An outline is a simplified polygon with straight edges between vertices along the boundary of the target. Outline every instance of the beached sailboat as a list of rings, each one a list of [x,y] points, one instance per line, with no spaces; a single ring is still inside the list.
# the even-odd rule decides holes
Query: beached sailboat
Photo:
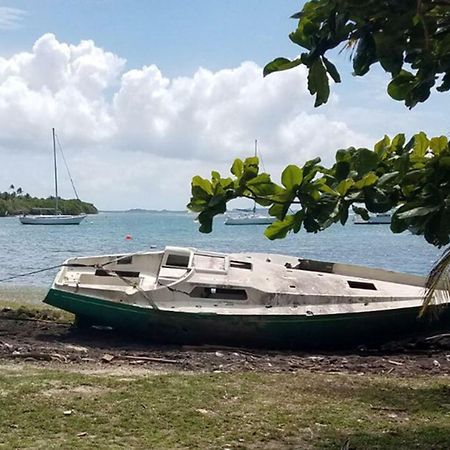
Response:
[[[55,202],[55,214],[39,214],[23,215],[19,216],[20,222],[25,225],[77,225],[81,223],[81,221],[85,219],[86,214],[73,215],[61,214],[59,212],[58,205],[59,201],[58,190],[58,174],[57,165],[56,146],[55,129],[52,128],[53,149],[54,169]],[[78,200],[78,196],[75,190],[75,192]]]
[[[232,214],[227,216],[225,220],[225,225],[268,225],[273,223],[277,218],[262,214],[256,212],[256,202],[254,202],[252,211],[243,211],[241,210],[239,214]],[[257,145],[257,140],[255,140],[255,158],[258,154]]]
[[[192,248],[166,247],[165,250],[123,255],[112,255],[71,258],[64,263],[44,301],[49,304],[75,314],[80,324],[109,325],[153,339],[174,342],[195,342],[222,343],[245,346],[257,345],[276,347],[331,347],[360,344],[376,340],[383,340],[406,333],[450,324],[449,307],[439,316],[439,320],[419,319],[418,315],[422,302],[424,281],[422,277],[350,265],[316,261],[281,255],[248,253],[227,254],[196,250]]]

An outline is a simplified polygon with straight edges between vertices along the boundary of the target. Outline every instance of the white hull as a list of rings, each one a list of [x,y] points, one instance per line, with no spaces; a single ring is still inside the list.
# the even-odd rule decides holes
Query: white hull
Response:
[[[287,314],[315,316],[344,313],[352,313],[421,306],[423,300],[424,278],[417,276],[357,266],[300,259],[291,256],[267,254],[226,254],[201,251],[189,248],[167,247],[164,252],[149,252],[136,254],[73,258],[67,261],[55,279],[53,288],[87,295],[115,302],[133,304],[163,310],[233,314]]]
[[[77,225],[81,223],[85,219],[86,215],[85,214],[81,215],[30,215],[20,216],[19,219],[22,224],[29,225]]]
[[[45,302],[75,314],[80,325],[107,325],[158,340],[182,343],[190,342],[223,343],[235,345],[259,345],[279,347],[359,345],[363,342],[380,339],[426,327],[431,321],[416,319],[423,301],[424,278],[381,270],[348,265],[300,259],[290,256],[266,254],[227,254],[207,252],[188,248],[166,247],[165,251],[131,254],[73,258],[65,262],[46,297]],[[450,323],[450,315],[447,307],[446,324]]]
[[[249,216],[228,217],[225,221],[225,225],[267,225],[271,224],[275,221],[274,217],[255,215],[247,215]]]

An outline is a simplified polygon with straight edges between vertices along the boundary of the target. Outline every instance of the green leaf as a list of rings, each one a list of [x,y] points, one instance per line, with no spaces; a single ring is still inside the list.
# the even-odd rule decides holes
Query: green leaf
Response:
[[[442,136],[438,137],[432,137],[429,144],[431,149],[435,155],[439,155],[440,153],[448,148],[448,140],[446,136]]]
[[[360,207],[353,205],[352,208],[355,214],[359,215],[362,219],[366,221],[369,220],[370,217],[368,212],[366,208]]]
[[[337,185],[335,189],[341,196],[345,196],[345,195],[351,187],[355,184],[353,180],[348,178],[344,180],[343,180]]]
[[[282,172],[281,180],[284,187],[288,190],[292,190],[297,187],[302,183],[303,177],[303,173],[302,169],[295,165],[288,165]]]
[[[398,134],[393,138],[391,146],[392,151],[397,151],[401,150],[405,143],[405,136],[403,133],[399,133],[401,134]]]
[[[389,137],[385,135],[383,139],[376,143],[374,147],[374,151],[378,156],[382,160],[386,154],[387,153],[390,146],[390,139]]]
[[[292,230],[295,224],[295,219],[293,215],[289,215],[284,218],[284,220],[278,220],[273,223],[267,227],[264,233],[266,237],[270,239],[270,240],[279,239],[285,238],[288,232]]]
[[[353,67],[355,75],[361,76],[365,74],[369,71],[370,67],[377,59],[375,42],[371,34],[367,33],[362,36],[358,41],[355,55],[353,59]]]
[[[406,99],[409,94],[410,94],[413,87],[413,83],[415,79],[414,75],[404,70],[401,70],[398,75],[396,75],[388,85],[388,93],[393,99],[401,101]]]
[[[341,79],[338,71],[334,64],[330,62],[327,58],[323,57],[323,61],[327,70],[328,73],[331,77],[336,83],[340,83],[341,81]]]
[[[194,197],[197,197],[207,199],[213,194],[213,191],[212,186],[210,181],[203,178],[199,176],[195,176],[192,180],[191,184],[192,188],[192,193]]]
[[[378,176],[374,173],[372,172],[367,173],[362,179],[354,183],[354,187],[357,189],[360,189],[374,185],[378,180]]]
[[[402,35],[386,32],[379,32],[374,34],[374,36],[376,47],[377,55],[384,70],[395,75],[399,73],[403,65],[403,54],[405,42]]]
[[[428,148],[429,142],[428,138],[424,132],[420,132],[414,136],[413,155],[417,157],[424,157]]]
[[[308,88],[311,95],[316,95],[315,105],[313,106],[317,107],[327,102],[330,94],[329,83],[327,72],[320,58],[316,58],[312,64],[309,70],[308,77]]]
[[[372,187],[364,188],[365,203],[366,207],[370,212],[377,213],[382,213],[390,211],[392,209],[393,205],[388,196],[384,192],[379,189]]]
[[[242,176],[244,168],[244,164],[242,160],[240,159],[235,159],[232,166],[230,170],[232,174],[239,178],[240,177]]]
[[[282,71],[291,69],[301,64],[302,63],[300,59],[290,60],[289,59],[280,57],[275,59],[266,65],[263,70],[263,75],[264,77],[274,72]]]
[[[359,176],[362,176],[371,171],[376,169],[379,161],[378,155],[373,151],[363,148],[359,148],[353,156],[354,166],[357,171]]]
[[[431,213],[438,211],[440,208],[440,206],[420,206],[397,214],[397,217],[402,220],[417,217],[429,215]]]
[[[381,187],[392,182],[396,180],[399,174],[398,170],[393,172],[385,174],[378,179],[377,186]]]

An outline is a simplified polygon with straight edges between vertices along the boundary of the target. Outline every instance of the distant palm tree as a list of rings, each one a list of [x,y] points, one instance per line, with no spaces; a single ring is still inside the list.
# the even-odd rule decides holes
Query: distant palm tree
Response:
[[[12,183],[9,188],[9,189],[14,191],[15,189],[14,185]]]
[[[20,186],[16,191],[17,195],[21,195],[23,192],[22,188]]]

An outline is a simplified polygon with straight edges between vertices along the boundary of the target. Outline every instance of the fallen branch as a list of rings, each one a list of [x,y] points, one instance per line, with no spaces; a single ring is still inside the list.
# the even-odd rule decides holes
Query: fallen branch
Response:
[[[445,338],[450,338],[450,333],[442,333],[444,334],[440,334],[432,336],[425,338],[426,341],[438,339]]]
[[[183,345],[181,349],[188,351],[203,351],[207,352],[218,351],[223,351],[237,353],[258,358],[262,357],[262,356],[240,348],[239,347],[235,347],[215,345],[201,345],[197,346],[193,345]]]
[[[136,360],[146,361],[153,362],[169,364],[176,364],[180,362],[179,360],[175,360],[162,358],[154,357],[141,356],[127,355],[120,355],[116,357],[117,359]]]
[[[10,355],[14,358],[30,358],[38,360],[43,360],[47,361],[58,360],[62,362],[66,362],[69,360],[64,355],[56,354],[51,354],[38,352],[34,352],[22,353],[14,352]]]

